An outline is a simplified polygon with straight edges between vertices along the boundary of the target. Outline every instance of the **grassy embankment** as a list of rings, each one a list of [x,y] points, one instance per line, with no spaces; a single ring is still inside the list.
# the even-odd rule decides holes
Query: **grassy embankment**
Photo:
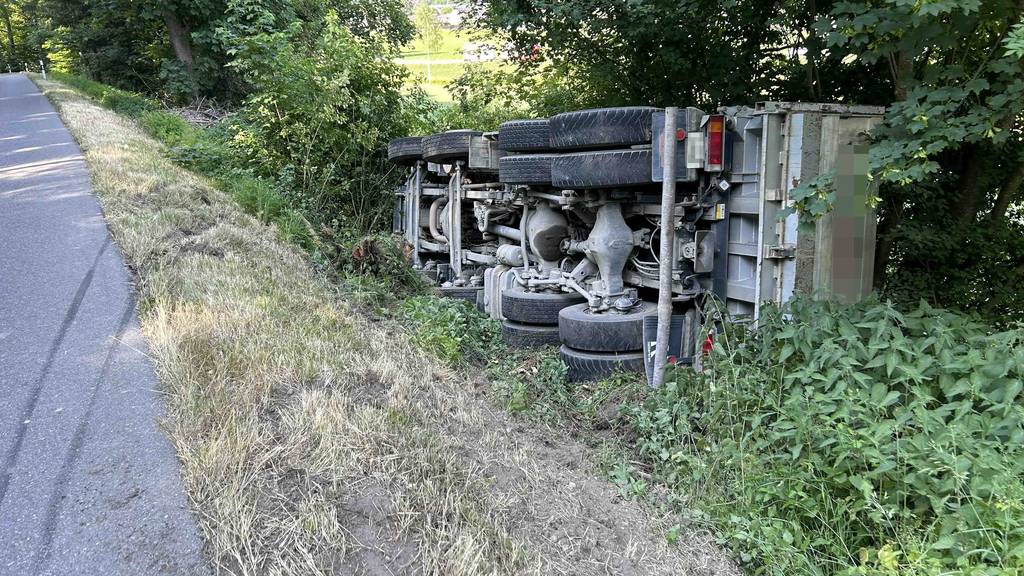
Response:
[[[631,574],[719,573],[731,566],[705,537],[694,535],[671,547],[665,540],[666,519],[635,501],[623,500],[615,486],[595,477],[595,451],[556,429],[510,417],[494,407],[488,383],[425,355],[394,320],[372,321],[349,306],[341,289],[310,263],[317,247],[300,214],[292,211],[264,184],[241,174],[209,180],[182,168],[170,159],[213,174],[221,150],[196,151],[217,143],[139,97],[64,76],[105,105],[137,119],[122,117],[62,84],[36,79],[81,145],[112,232],[138,281],[140,317],[169,407],[166,426],[181,459],[184,479],[212,561],[227,573],[325,574],[372,573],[502,574],[514,573]],[[441,303],[416,299],[411,309]],[[421,334],[420,343],[430,347],[432,338]]]

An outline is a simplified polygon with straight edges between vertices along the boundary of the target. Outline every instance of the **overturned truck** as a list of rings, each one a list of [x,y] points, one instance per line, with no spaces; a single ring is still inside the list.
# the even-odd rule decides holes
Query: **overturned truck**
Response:
[[[675,140],[676,217],[669,223],[661,222],[662,143],[664,139],[664,111],[647,106],[572,111],[548,118],[505,122],[492,134],[463,129],[391,141],[388,158],[409,170],[397,193],[394,226],[411,248],[411,265],[438,285],[440,293],[470,301],[501,324],[504,338],[513,346],[558,345],[572,380],[599,378],[618,370],[643,370],[652,358],[659,271],[670,265],[673,309],[670,353],[676,363],[693,363],[704,344],[698,335],[713,306],[716,320],[755,321],[764,302],[784,302],[800,291],[854,300],[870,291],[875,218],[866,204],[868,188],[865,135],[880,120],[883,109],[864,106],[769,102],[750,107],[726,107],[709,114],[693,107],[679,110]],[[813,229],[798,226],[796,215],[783,216],[792,189],[821,175],[834,173],[835,205],[848,207],[821,218]],[[659,243],[664,226],[671,226],[675,242],[671,262],[660,259]]]

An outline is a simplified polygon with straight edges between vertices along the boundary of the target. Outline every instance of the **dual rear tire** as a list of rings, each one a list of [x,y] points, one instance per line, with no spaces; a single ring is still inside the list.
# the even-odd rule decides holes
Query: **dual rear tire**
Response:
[[[539,326],[504,320],[501,324],[503,340],[510,346],[518,348],[532,348],[559,344],[559,334],[557,326]]]
[[[475,136],[481,136],[481,132],[470,130],[454,130],[422,137],[421,143],[423,159],[427,161],[442,164],[450,163],[455,160],[468,158],[471,138]]]
[[[511,346],[527,348],[561,344],[560,355],[567,368],[567,375],[570,381],[581,381],[605,378],[617,372],[642,372],[644,368],[643,347],[643,318],[654,312],[654,305],[643,301],[627,312],[609,311],[598,313],[591,312],[583,297],[575,293],[549,292],[529,292],[519,289],[502,291],[501,304],[503,340]]]
[[[552,292],[530,292],[515,288],[501,292],[502,334],[505,342],[514,347],[535,347],[559,344],[559,312],[564,308],[584,301],[583,297],[576,293]]]
[[[573,381],[600,379],[622,371],[644,371],[643,346],[643,319],[654,311],[654,304],[641,301],[636,307],[626,312],[610,311],[594,313],[584,304],[563,308],[559,314],[559,336],[562,344],[560,354],[568,369],[568,378]]]
[[[619,372],[642,372],[644,368],[644,360],[642,351],[611,353],[597,353],[577,350],[563,345],[560,349],[560,357],[567,367],[567,378],[573,382],[603,379]]]
[[[614,107],[561,113],[546,120],[518,120],[506,122],[499,127],[498,147],[513,154],[499,160],[499,181],[511,184],[545,186],[563,189],[600,189],[649,185],[653,182],[651,168],[652,160],[650,148],[636,149],[632,147],[650,145],[652,138],[652,119],[657,107]]]

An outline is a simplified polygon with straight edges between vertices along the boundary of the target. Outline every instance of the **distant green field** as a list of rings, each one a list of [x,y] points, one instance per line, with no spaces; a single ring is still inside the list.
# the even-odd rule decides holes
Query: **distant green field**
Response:
[[[431,59],[441,60],[461,58],[461,49],[465,43],[471,41],[469,35],[461,34],[457,31],[444,29],[442,32],[442,37],[441,46],[437,52],[430,54]],[[416,38],[404,48],[401,54],[401,58],[406,59],[425,59],[428,55],[421,39]]]
[[[461,75],[469,62],[452,63],[451,60],[462,60],[462,48],[469,42],[483,42],[479,34],[463,33],[453,30],[443,29],[440,49],[429,55],[418,37],[404,48],[399,57],[401,62],[411,72],[407,83],[412,86],[420,86],[427,94],[440,101],[451,101],[451,96],[445,87]],[[425,62],[429,59],[432,62],[443,62],[430,64],[430,78],[428,81],[427,66]],[[490,62],[487,66],[501,66],[495,62]]]
[[[441,45],[437,52],[428,54],[421,39],[417,38],[404,48],[399,57],[403,60],[415,60],[415,63],[404,62],[403,65],[411,71],[408,84],[420,86],[428,94],[436,99],[443,101],[451,101],[451,96],[444,87],[452,81],[459,77],[465,68],[466,63],[447,63],[430,65],[430,81],[428,78],[426,60],[435,61],[448,61],[462,58],[461,50],[466,43],[472,41],[472,35],[445,29],[443,31]]]
[[[447,63],[443,64],[433,63],[429,65],[431,80],[435,82],[441,81],[445,82],[458,76],[466,66],[462,63]],[[417,80],[426,80],[428,66],[425,64],[414,64],[408,63],[404,65],[411,71],[413,77],[423,76]]]

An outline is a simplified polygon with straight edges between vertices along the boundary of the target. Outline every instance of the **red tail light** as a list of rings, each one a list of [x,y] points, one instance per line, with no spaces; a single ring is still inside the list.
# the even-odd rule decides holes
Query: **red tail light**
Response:
[[[724,140],[725,117],[721,115],[713,115],[709,117],[707,125],[707,140],[708,146],[706,168],[707,171],[720,171],[723,169],[724,147]]]
[[[708,356],[712,352],[713,346],[713,335],[709,334],[702,344],[702,352],[703,356]]]

